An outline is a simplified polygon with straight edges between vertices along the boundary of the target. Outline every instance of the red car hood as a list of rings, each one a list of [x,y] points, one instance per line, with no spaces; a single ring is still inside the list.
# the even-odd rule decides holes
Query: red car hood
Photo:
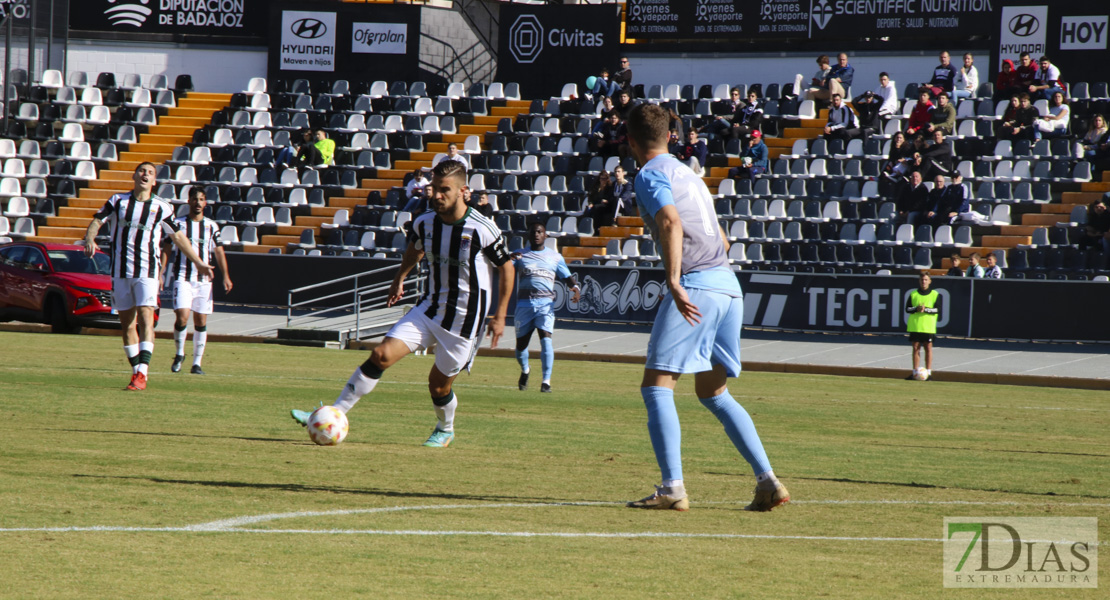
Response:
[[[68,285],[101,290],[112,290],[111,278],[108,275],[76,273],[54,273],[53,277],[59,284]]]

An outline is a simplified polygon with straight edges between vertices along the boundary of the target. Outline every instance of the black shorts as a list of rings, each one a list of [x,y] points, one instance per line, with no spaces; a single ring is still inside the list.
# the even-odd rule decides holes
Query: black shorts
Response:
[[[908,335],[911,342],[916,342],[924,344],[932,343],[935,339],[935,334],[916,332],[910,332]]]

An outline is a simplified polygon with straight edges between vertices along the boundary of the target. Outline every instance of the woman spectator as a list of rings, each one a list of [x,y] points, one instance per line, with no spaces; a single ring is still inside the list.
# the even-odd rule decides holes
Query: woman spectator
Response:
[[[906,136],[902,132],[898,132],[893,135],[884,172],[891,178],[904,175],[908,168],[904,166],[906,162],[912,159],[914,151],[913,145],[908,142]]]
[[[957,99],[965,99],[975,96],[979,84],[979,80],[977,70],[973,63],[973,57],[971,53],[966,53],[963,58],[963,67],[959,69],[956,75],[952,96]]]
[[[588,193],[587,198],[588,206],[583,215],[593,219],[595,229],[602,226],[609,226],[613,223],[617,206],[614,201],[614,189],[612,180],[609,172],[602,170],[599,175],[597,181]]]
[[[996,79],[994,100],[996,101],[1012,97],[1021,91],[1020,81],[1019,76],[1015,69],[1014,62],[1009,59],[1003,60],[1001,70]]]
[[[675,112],[673,108],[666,108],[668,115],[668,129],[672,131],[677,131],[679,140],[685,139],[685,125],[681,117]]]
[[[1110,128],[1108,128],[1106,118],[1101,114],[1095,114],[1092,118],[1092,122],[1089,130],[1080,143],[1083,149],[1083,156],[1089,160],[1098,160],[1107,157],[1110,153]]]
[[[1013,127],[1017,116],[1017,112],[1020,108],[1020,98],[1016,95],[1010,97],[1010,101],[1000,120],[995,124],[995,133],[996,137],[1001,137],[1006,130]]]
[[[1052,96],[1052,105],[1049,109],[1049,114],[1034,120],[1034,127],[1036,140],[1045,137],[1061,137],[1066,136],[1070,119],[1070,108],[1064,101],[1063,92],[1056,91]]]

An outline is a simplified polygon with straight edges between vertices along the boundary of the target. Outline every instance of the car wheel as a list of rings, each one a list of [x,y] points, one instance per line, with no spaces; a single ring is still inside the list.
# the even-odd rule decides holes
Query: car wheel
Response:
[[[52,296],[47,302],[45,319],[51,326],[52,333],[75,333],[79,331],[79,327],[72,326],[69,322],[66,308],[64,300],[57,296]]]

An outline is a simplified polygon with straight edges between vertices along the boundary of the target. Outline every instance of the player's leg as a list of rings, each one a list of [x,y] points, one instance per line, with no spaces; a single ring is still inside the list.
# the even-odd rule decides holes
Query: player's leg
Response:
[[[139,334],[139,371],[145,378],[148,374],[148,370],[154,348],[154,313],[158,306],[158,295],[159,285],[156,278],[138,278],[133,280],[133,292],[138,311],[137,327]]]
[[[481,337],[470,339],[458,336],[431,323],[431,333],[435,336],[436,342],[435,362],[429,374],[429,391],[437,419],[436,427],[424,445],[431,447],[447,447],[455,437],[454,428],[454,417],[458,402],[457,397],[452,388],[453,381],[462,370],[469,367],[481,342]]]
[[[191,295],[192,291],[189,282],[175,279],[172,284],[173,307],[175,316],[174,331],[175,354],[171,367],[172,372],[179,372],[184,361],[184,348],[188,333],[188,325],[191,309]]]
[[[207,316],[213,312],[212,286],[210,282],[190,284],[194,287],[191,310],[194,316],[193,363],[190,373],[204,375],[201,365],[206,346],[207,334]]]
[[[920,366],[920,362],[921,342],[916,339],[912,341],[912,370],[911,375],[912,377],[912,372],[916,372]]]
[[[536,320],[541,347],[541,356],[542,376],[541,393],[551,393],[551,378],[553,369],[554,355],[552,333],[554,329],[554,313],[550,304],[538,314]]]
[[[931,340],[924,343],[925,365],[927,374],[927,378],[931,378],[931,374],[933,363],[933,341]]]
[[[139,337],[137,326],[137,317],[138,311],[131,292],[130,280],[123,278],[113,278],[112,306],[119,312],[121,327],[121,335],[125,352],[132,369],[132,379],[127,389],[139,389],[133,387],[135,377],[138,373]]]
[[[521,374],[518,380],[518,389],[522,391],[527,390],[530,371],[528,346],[534,329],[533,318],[535,313],[532,307],[522,302],[518,302],[514,316],[514,326],[517,338],[515,356],[521,368]]]

